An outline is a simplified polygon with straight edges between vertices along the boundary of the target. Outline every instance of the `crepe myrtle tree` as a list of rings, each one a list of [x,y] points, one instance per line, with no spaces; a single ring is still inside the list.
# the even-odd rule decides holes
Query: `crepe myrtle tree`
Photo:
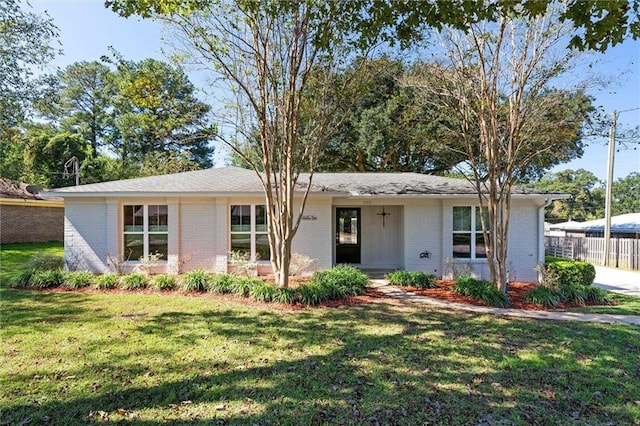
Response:
[[[173,44],[180,46],[180,53],[189,60],[206,66],[215,73],[229,115],[218,115],[222,128],[233,128],[233,136],[218,135],[220,139],[235,151],[247,166],[255,171],[263,186],[268,213],[268,231],[271,261],[277,285],[287,287],[290,269],[291,245],[300,223],[312,182],[318,156],[332,133],[337,129],[340,116],[334,112],[341,106],[338,98],[348,90],[348,79],[340,87],[328,83],[338,70],[344,68],[349,44],[352,48],[350,30],[341,19],[348,7],[347,3],[312,1],[231,1],[185,2],[187,3],[117,1],[109,2],[112,8],[124,15],[135,13],[145,16],[150,15],[168,24],[173,30]],[[304,183],[300,180],[301,172],[309,172]]]
[[[501,17],[497,21],[470,24],[468,31],[445,30],[438,39],[442,60],[424,69],[406,81],[423,91],[425,101],[449,113],[446,125],[459,138],[452,150],[465,154],[464,168],[475,187],[480,207],[487,210],[488,215],[480,215],[491,279],[502,291],[506,291],[508,280],[508,249],[512,191],[519,178],[526,174],[546,157],[553,156],[562,157],[563,138],[567,139],[569,147],[579,138],[581,125],[588,120],[589,108],[567,108],[567,96],[571,96],[570,90],[559,91],[553,87],[560,77],[567,79],[568,74],[579,65],[582,53],[566,47],[566,37],[570,29],[568,23],[560,21],[557,11],[550,9],[546,15],[518,17]],[[578,81],[572,89],[578,97],[585,85],[598,82]]]

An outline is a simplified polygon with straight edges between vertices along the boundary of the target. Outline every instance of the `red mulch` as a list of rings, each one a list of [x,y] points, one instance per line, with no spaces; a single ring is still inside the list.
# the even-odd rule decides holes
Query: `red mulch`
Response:
[[[76,292],[93,294],[98,293],[135,294],[180,294],[193,297],[212,297],[242,304],[246,306],[267,306],[273,309],[282,310],[302,310],[310,307],[301,304],[289,305],[284,304],[260,302],[253,299],[231,294],[222,295],[203,292],[185,292],[177,290],[167,290],[159,292],[152,289],[130,290],[112,289],[108,290],[104,289],[84,288],[71,290],[64,288],[55,288],[42,291],[53,292]],[[402,290],[419,295],[452,302],[480,306],[485,306],[482,302],[467,296],[459,295],[452,290],[453,281],[439,280],[437,288],[429,289],[421,289],[409,287],[401,287]],[[344,307],[374,303],[400,305],[401,301],[387,295],[380,291],[369,287],[364,295],[347,297],[342,299],[323,303],[319,307]],[[509,283],[507,294],[511,302],[510,308],[528,310],[552,310],[543,306],[524,302],[523,298],[527,291],[537,286],[537,284],[524,282]],[[554,309],[561,309],[585,305],[563,304]],[[298,285],[309,280],[307,279],[294,280],[291,284]]]
[[[430,289],[420,289],[409,287],[402,287],[403,290],[419,295],[452,302],[480,306],[486,306],[480,301],[467,296],[460,295],[453,291],[452,287],[455,282],[446,280],[438,280],[438,288]],[[511,301],[510,308],[514,309],[531,310],[554,310],[572,307],[585,306],[578,304],[561,304],[556,308],[548,308],[544,306],[525,302],[523,297],[529,290],[538,286],[538,284],[525,282],[514,282],[508,284],[507,291],[507,295]]]

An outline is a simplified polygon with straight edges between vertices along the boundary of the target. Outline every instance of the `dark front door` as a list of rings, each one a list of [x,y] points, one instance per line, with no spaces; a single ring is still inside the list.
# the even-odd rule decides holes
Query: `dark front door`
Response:
[[[361,264],[361,212],[360,208],[336,208],[336,263],[342,263]]]

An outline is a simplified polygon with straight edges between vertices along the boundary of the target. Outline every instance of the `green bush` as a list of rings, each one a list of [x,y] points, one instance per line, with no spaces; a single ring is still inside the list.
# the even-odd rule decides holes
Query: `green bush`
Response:
[[[30,286],[36,288],[52,288],[61,286],[64,282],[64,272],[60,269],[55,269],[51,270],[40,270],[35,272],[31,278],[30,282]]]
[[[130,274],[124,275],[120,277],[119,282],[120,288],[126,290],[130,290],[141,289],[146,288],[147,284],[147,278],[145,274],[141,273],[132,273]]]
[[[90,272],[86,271],[75,271],[73,272],[69,272],[64,275],[64,282],[63,286],[72,289],[77,289],[91,286],[93,282],[94,278],[94,274]]]
[[[12,279],[10,283],[10,287],[19,288],[29,287],[31,285],[31,281],[34,275],[37,271],[33,268],[29,268],[21,271]]]
[[[433,288],[437,287],[436,280],[434,276],[421,271],[395,271],[390,273],[386,274],[385,278],[393,285],[416,287],[417,288]]]
[[[262,279],[255,277],[237,277],[233,281],[230,287],[232,293],[246,297],[250,295],[252,288],[260,285],[264,283]]]
[[[306,305],[316,305],[324,302],[330,300],[330,286],[338,286],[335,284],[325,284],[321,282],[313,281],[312,282],[306,283],[300,286],[298,289],[299,290],[300,302]]]
[[[62,269],[64,266],[64,260],[62,256],[48,253],[39,253],[30,259],[28,264],[28,268],[37,270],[41,271],[46,270],[51,270]]]
[[[275,296],[276,290],[274,285],[263,282],[262,283],[254,286],[250,288],[249,295],[258,301],[267,302],[271,302]]]
[[[112,289],[118,287],[118,275],[111,273],[100,275],[94,278],[94,284],[95,288],[102,289]]]
[[[600,288],[591,286],[584,288],[584,297],[588,304],[606,305],[611,304],[611,297],[608,292]]]
[[[220,294],[232,293],[232,287],[233,283],[236,278],[234,275],[228,274],[216,274],[211,277],[209,284],[209,291]]]
[[[208,290],[209,286],[210,274],[202,269],[196,269],[186,273],[182,278],[181,283],[181,289],[188,291],[204,291]]]
[[[159,290],[173,290],[176,286],[176,276],[168,274],[161,274],[153,277],[151,285],[154,289]]]
[[[509,304],[509,298],[497,288],[497,286],[490,282],[467,276],[458,278],[453,285],[453,290],[460,295],[468,296],[481,301],[488,306],[499,307],[507,307]]]
[[[330,269],[314,272],[312,278],[312,282],[318,284],[333,284],[342,290],[345,295],[358,295],[363,294],[369,281],[369,277],[357,268],[347,265],[339,265]]]
[[[527,292],[524,297],[524,302],[531,303],[548,307],[557,307],[562,301],[562,294],[556,289],[549,287],[544,286],[540,286],[532,289]]]
[[[279,287],[278,289],[277,287],[273,296],[273,301],[278,303],[287,304],[292,304],[296,303],[299,299],[299,290],[296,288],[286,287]]]
[[[546,266],[548,273],[554,276],[555,284],[561,287],[567,285],[573,285],[590,286],[593,282],[595,278],[595,270],[594,266],[586,262],[568,260],[548,257]]]
[[[576,304],[581,305],[586,303],[586,295],[585,291],[586,287],[575,284],[570,285],[563,285],[559,287],[559,291],[562,297],[562,301]]]

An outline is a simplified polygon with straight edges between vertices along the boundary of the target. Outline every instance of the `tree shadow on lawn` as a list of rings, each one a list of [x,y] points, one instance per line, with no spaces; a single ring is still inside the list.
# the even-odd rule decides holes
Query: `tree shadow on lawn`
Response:
[[[17,332],[24,333],[23,327],[41,331],[57,323],[74,321],[77,317],[85,314],[88,310],[84,304],[88,298],[84,295],[76,293],[52,293],[44,291],[4,289],[0,289],[0,298],[3,313],[1,319],[3,333],[12,334],[9,330],[16,328]]]
[[[12,425],[30,418],[35,424],[45,418],[52,424],[80,424],[109,421],[134,424],[323,424],[461,424],[496,423],[509,420],[523,424],[545,424],[551,416],[560,424],[581,422],[631,424],[640,420],[639,411],[627,405],[640,398],[638,392],[620,397],[621,388],[632,389],[640,373],[626,350],[638,350],[638,328],[504,319],[467,313],[414,310],[407,312],[383,305],[301,312],[240,312],[230,309],[205,311],[197,313],[167,312],[139,319],[138,332],[175,340],[183,346],[202,344],[203,330],[232,344],[257,345],[270,353],[284,347],[283,359],[252,358],[218,361],[201,357],[161,366],[157,376],[184,377],[147,386],[110,385],[89,396],[63,400],[51,395],[44,403],[6,405],[1,422]],[[91,370],[107,368],[115,374],[124,367],[117,358],[110,364],[91,365]],[[589,385],[597,376],[598,388]],[[132,373],[142,375],[146,369]],[[70,373],[80,377],[82,371]]]

